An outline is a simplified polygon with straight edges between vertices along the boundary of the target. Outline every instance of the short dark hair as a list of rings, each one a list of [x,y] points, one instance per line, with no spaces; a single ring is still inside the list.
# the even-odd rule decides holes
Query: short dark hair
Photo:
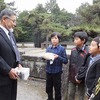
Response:
[[[80,31],[79,32],[75,32],[74,37],[74,38],[77,37],[81,39],[82,40],[86,39],[85,40],[84,45],[87,41],[88,40],[88,36],[86,32]]]
[[[51,38],[57,35],[58,39],[61,40],[61,34],[58,32],[54,32],[51,34]]]
[[[7,9],[2,10],[0,14],[0,20],[1,20],[3,16],[11,17],[13,15],[17,16],[16,15],[16,13],[10,9],[5,8]]]
[[[91,41],[93,41],[97,42],[97,46],[100,47],[100,37],[96,37]]]

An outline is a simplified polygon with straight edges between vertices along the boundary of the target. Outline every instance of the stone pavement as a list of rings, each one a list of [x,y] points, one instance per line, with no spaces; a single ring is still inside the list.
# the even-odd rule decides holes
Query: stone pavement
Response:
[[[46,100],[47,98],[47,96],[45,92],[45,81],[44,80],[40,81],[42,80],[29,80],[25,81],[21,80],[18,80],[18,87],[17,96],[17,100]]]

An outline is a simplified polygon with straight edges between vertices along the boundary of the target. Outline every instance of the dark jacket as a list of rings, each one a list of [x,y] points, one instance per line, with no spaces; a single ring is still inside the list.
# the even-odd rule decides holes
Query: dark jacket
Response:
[[[95,96],[96,86],[98,85],[99,87],[96,88],[99,88],[100,88],[100,80],[99,79],[99,84],[98,81],[98,80],[100,76],[100,58],[96,59],[96,60],[90,67],[89,65],[90,61],[91,57],[90,59],[91,55],[88,53],[85,58],[84,61],[83,65],[81,66],[79,70],[76,78],[79,80],[84,80],[85,78],[87,90],[87,95],[90,97],[92,93],[94,96],[95,97],[91,100],[100,100],[100,91],[98,91],[98,92]]]
[[[10,79],[10,78],[8,74],[11,69],[11,68],[15,68],[17,66],[16,59],[16,55],[12,45],[9,39],[6,34],[3,30],[3,29],[0,28],[0,100],[16,100],[16,94],[17,90],[16,92],[17,84],[17,80],[14,80]],[[4,92],[4,93],[2,92],[3,90]]]
[[[96,85],[94,89],[94,93],[95,95],[93,100],[100,100],[100,76],[99,78]]]
[[[88,69],[87,69],[85,81],[86,81],[87,93],[88,96],[92,96],[90,95],[92,94],[94,89],[96,86],[98,80],[100,76],[100,58],[96,59],[91,65],[88,65]],[[100,98],[98,99],[96,100],[99,100]]]
[[[85,57],[82,65],[79,69],[79,70],[76,77],[78,79],[76,80],[84,81],[85,79],[86,73],[90,60],[90,54],[88,53]]]
[[[93,100],[100,100],[100,90],[99,93],[96,95],[95,96]],[[99,88],[100,88],[100,87],[99,86]]]
[[[74,82],[72,83],[76,83],[75,79],[75,75],[76,77],[78,70],[79,72],[80,66],[82,66],[82,64],[86,55],[88,54],[88,46],[86,45],[85,44],[84,48],[80,49],[76,47],[71,50],[71,53],[69,67],[69,81]]]

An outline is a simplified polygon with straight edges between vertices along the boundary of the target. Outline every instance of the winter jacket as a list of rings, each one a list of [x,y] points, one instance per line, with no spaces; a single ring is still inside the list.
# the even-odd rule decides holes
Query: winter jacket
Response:
[[[90,54],[88,53],[85,57],[82,65],[79,69],[79,70],[76,77],[77,80],[84,81],[85,79],[86,73],[90,60]]]
[[[87,93],[88,96],[91,96],[92,93],[93,93],[93,91],[97,84],[98,80],[100,76],[100,56],[98,58],[95,59],[95,61],[92,64],[89,63],[89,65],[88,65],[88,69],[87,69],[85,80],[86,81]],[[100,96],[99,96],[100,97]],[[100,99],[100,98],[99,99]],[[98,100],[98,99],[97,99]]]
[[[77,73],[82,65],[83,62],[85,57],[88,53],[88,46],[87,45],[83,45],[85,46],[81,48],[81,49],[77,47],[73,48],[71,51],[70,61],[69,66],[69,81],[74,82],[72,83],[76,83],[75,78],[75,77],[77,74]]]

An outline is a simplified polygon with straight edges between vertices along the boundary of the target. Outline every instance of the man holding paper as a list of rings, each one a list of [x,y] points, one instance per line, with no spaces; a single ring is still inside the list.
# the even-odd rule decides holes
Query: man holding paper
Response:
[[[1,11],[0,16],[0,100],[16,100],[17,88],[17,81],[18,75],[16,70],[14,69],[17,67],[22,67],[20,63],[20,56],[17,48],[16,43],[14,36],[12,32],[13,32],[13,29],[16,25],[16,14],[11,10],[5,9]]]

